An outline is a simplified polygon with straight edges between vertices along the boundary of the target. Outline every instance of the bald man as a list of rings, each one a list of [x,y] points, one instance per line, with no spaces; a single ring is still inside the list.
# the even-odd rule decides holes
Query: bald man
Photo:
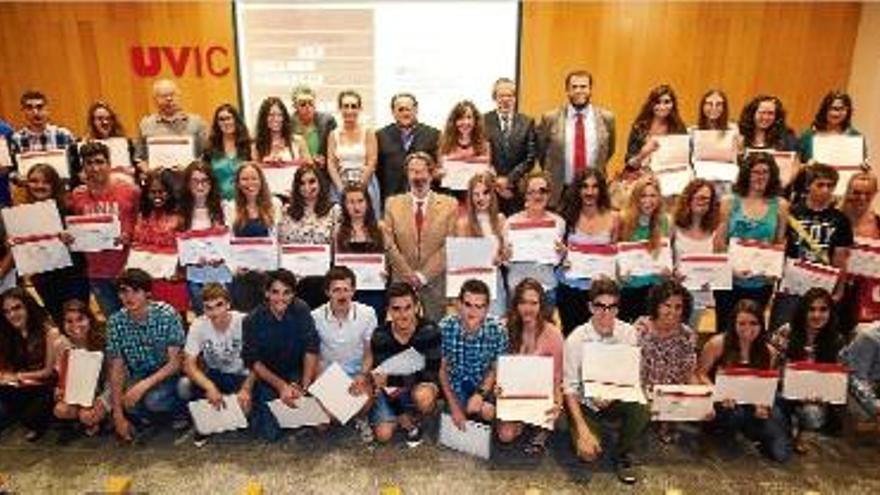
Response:
[[[139,126],[139,137],[136,155],[141,171],[145,170],[148,157],[147,152],[146,140],[150,137],[173,136],[192,136],[194,141],[194,157],[198,158],[202,155],[207,138],[207,128],[202,118],[198,115],[187,113],[181,108],[180,101],[181,93],[176,83],[168,79],[160,79],[155,82],[152,89],[153,97],[157,112],[141,119]]]

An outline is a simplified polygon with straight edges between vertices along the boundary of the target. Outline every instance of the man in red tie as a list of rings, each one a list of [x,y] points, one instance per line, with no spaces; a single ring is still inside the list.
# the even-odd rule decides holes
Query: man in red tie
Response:
[[[577,174],[588,168],[600,168],[604,173],[607,164],[614,152],[615,144],[615,122],[613,114],[606,109],[595,106],[591,102],[593,78],[589,72],[582,70],[570,72],[566,77],[565,84],[568,100],[566,104],[543,115],[538,127],[539,156],[543,167],[551,175],[551,205],[557,207],[565,186],[573,182]]]
[[[436,322],[445,314],[446,303],[445,292],[445,238],[454,231],[458,205],[456,199],[431,191],[430,186],[433,169],[436,165],[434,158],[426,152],[414,152],[407,157],[405,165],[409,187],[409,192],[392,196],[386,201],[384,223],[385,244],[391,268],[392,280],[406,282],[416,289],[422,302],[425,317]]]

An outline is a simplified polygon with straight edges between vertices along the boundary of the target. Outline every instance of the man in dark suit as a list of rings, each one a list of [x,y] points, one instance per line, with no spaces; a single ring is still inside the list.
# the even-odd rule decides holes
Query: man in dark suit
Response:
[[[309,152],[316,164],[326,171],[326,158],[327,142],[330,132],[337,127],[337,123],[332,114],[316,111],[316,97],[314,91],[309,87],[302,84],[293,88],[292,93],[292,100],[294,111],[292,118],[293,133],[302,136],[308,146]]]
[[[615,117],[609,110],[593,105],[591,101],[593,79],[589,71],[577,70],[568,74],[565,80],[565,84],[568,100],[565,104],[544,114],[538,127],[538,146],[543,168],[551,175],[551,206],[558,208],[564,187],[573,182],[576,176],[587,168],[599,168],[604,173],[615,148]]]
[[[407,93],[398,93],[392,97],[391,108],[395,122],[384,127],[376,132],[378,153],[377,160],[377,176],[379,181],[383,205],[387,197],[407,191],[407,179],[404,164],[407,155],[420,151],[429,153],[436,161],[440,131],[417,120],[418,103],[414,95]]]
[[[493,97],[497,109],[484,115],[485,128],[491,144],[492,164],[497,174],[496,189],[500,199],[499,206],[507,216],[522,209],[523,199],[517,188],[517,184],[520,178],[532,169],[536,155],[536,133],[533,119],[516,111],[516,86],[513,80],[506,78],[499,78],[493,86]]]

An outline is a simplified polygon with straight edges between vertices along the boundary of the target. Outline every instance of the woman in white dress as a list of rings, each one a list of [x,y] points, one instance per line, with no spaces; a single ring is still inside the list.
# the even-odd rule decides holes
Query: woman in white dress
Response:
[[[375,213],[380,216],[381,208],[379,186],[375,174],[377,158],[377,144],[375,134],[372,130],[361,124],[359,117],[362,107],[362,97],[354,90],[345,90],[340,93],[337,100],[340,113],[342,117],[342,126],[332,131],[328,137],[328,172],[334,187],[332,197],[336,200],[347,185],[359,186],[367,190]]]

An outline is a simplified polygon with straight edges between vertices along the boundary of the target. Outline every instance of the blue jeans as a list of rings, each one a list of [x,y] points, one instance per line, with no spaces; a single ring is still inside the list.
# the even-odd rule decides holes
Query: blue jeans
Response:
[[[402,388],[392,397],[388,396],[384,390],[378,390],[376,396],[375,402],[369,414],[371,424],[375,426],[384,423],[392,423],[396,421],[398,416],[405,414],[412,414],[417,410],[411,395],[412,388]]]
[[[179,375],[167,379],[148,391],[132,409],[125,413],[137,424],[143,425],[156,421],[165,421],[178,418],[185,414],[185,404],[178,392]]]
[[[755,418],[755,406],[749,405],[739,405],[729,409],[716,404],[715,411],[715,424],[725,430],[727,434],[735,435],[736,432],[742,432],[748,439],[758,442],[763,453],[772,460],[782,463],[786,462],[792,457],[792,441],[788,424],[783,411],[777,401],[771,410],[770,416],[765,419]]]
[[[254,386],[252,397],[253,410],[250,422],[250,428],[255,434],[269,442],[273,442],[280,439],[283,432],[274,415],[268,407],[267,403],[279,398],[279,396],[275,389],[264,382],[258,381]]]
[[[90,279],[89,283],[91,290],[94,295],[99,306],[106,318],[108,318],[114,313],[122,308],[121,302],[118,296],[117,289],[112,279]]]
[[[217,387],[221,394],[237,394],[248,375],[226,373],[211,369],[206,369],[204,372],[205,376]],[[205,390],[194,383],[187,377],[183,377],[179,386],[180,394],[183,399],[188,401],[201,399],[205,397]]]

